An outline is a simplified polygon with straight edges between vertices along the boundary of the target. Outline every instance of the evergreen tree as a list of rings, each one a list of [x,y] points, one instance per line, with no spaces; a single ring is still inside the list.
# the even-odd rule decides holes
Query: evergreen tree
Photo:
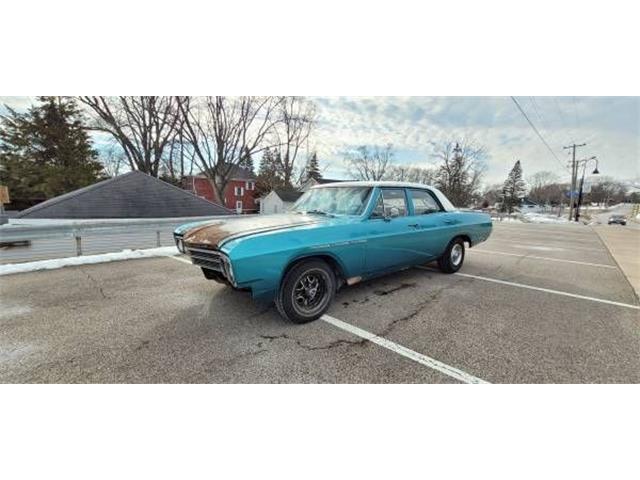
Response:
[[[523,179],[523,174],[520,162],[518,159],[510,172],[502,187],[502,211],[506,211],[510,215],[515,207],[519,206],[526,193],[526,185]]]
[[[8,114],[0,116],[0,183],[9,186],[13,205],[26,207],[43,200],[95,183],[100,178],[103,166],[97,160],[97,153],[94,149],[84,127],[81,113],[74,101],[66,97],[38,97],[39,105],[33,106],[25,113],[19,113],[7,107]]]
[[[311,179],[319,180],[322,179],[322,175],[320,171],[319,164],[316,151],[314,151],[311,156],[309,160],[305,169],[304,181],[307,181]]]
[[[483,170],[479,162],[483,154],[483,149],[463,141],[462,145],[458,142],[449,142],[438,148],[436,155],[443,161],[436,171],[434,180],[437,186],[455,206],[469,206],[473,202],[478,190]]]
[[[238,165],[243,168],[249,171],[253,175],[255,175],[253,160],[249,149],[245,146],[242,152],[242,155]]]
[[[263,151],[263,155],[259,166],[258,179],[256,187],[257,195],[261,196],[268,193],[275,188],[280,188],[284,186],[284,182],[280,172],[279,161],[280,152],[276,149],[267,148]]]

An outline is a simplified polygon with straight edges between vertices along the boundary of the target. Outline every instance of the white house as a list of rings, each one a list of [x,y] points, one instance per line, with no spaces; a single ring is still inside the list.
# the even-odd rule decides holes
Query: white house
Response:
[[[301,196],[303,192],[283,189],[277,189],[271,191],[267,196],[260,198],[260,214],[265,214],[282,213],[288,211],[293,205],[297,199]]]

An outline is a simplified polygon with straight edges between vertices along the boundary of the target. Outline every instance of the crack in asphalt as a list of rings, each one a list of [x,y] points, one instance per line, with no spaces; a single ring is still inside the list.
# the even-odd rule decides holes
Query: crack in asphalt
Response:
[[[385,290],[375,290],[374,293],[379,296],[384,296],[406,288],[411,288],[416,286],[416,284],[414,283],[404,283],[404,281],[401,285]]]
[[[380,337],[384,337],[388,335],[400,324],[413,319],[419,314],[430,304],[438,299],[443,291],[450,287],[444,286],[429,294],[427,299],[419,303],[414,310],[403,316],[392,320],[380,333],[374,333]]]
[[[300,340],[285,333],[277,335],[262,334],[260,337],[270,342],[278,340],[286,340],[295,342],[300,347],[308,351],[327,350],[342,346],[362,346],[370,341],[366,339],[351,340],[341,339],[335,340],[327,344],[317,346],[305,344]],[[428,294],[427,298],[418,304],[416,308],[407,314],[393,320],[389,323],[379,332],[371,332],[378,337],[384,337],[392,332],[397,326],[414,318],[419,314],[430,304],[438,299],[443,291],[450,286],[444,286]],[[410,284],[405,283],[386,291],[391,293],[404,288],[414,287],[416,283]],[[261,347],[263,343],[259,342],[256,346]]]
[[[349,340],[339,339],[331,342],[325,345],[316,346],[304,344],[298,339],[290,336],[286,334],[282,334],[278,335],[260,335],[260,337],[266,340],[272,341],[282,339],[294,341],[297,345],[304,349],[309,351],[326,350],[344,345],[351,346],[358,345],[362,345],[369,341],[365,339],[360,339],[355,341]]]
[[[92,283],[104,299],[108,299],[111,298],[107,296],[104,292],[102,287],[96,279],[87,271],[81,268],[79,268],[80,271],[85,274],[85,275]]]

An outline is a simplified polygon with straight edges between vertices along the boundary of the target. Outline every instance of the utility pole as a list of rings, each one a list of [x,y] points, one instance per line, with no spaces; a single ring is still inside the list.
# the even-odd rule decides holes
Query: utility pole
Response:
[[[574,193],[576,188],[578,168],[576,162],[576,148],[586,146],[586,143],[580,144],[578,145],[574,143],[573,145],[563,147],[563,149],[572,149],[572,160],[571,179],[570,198],[569,213],[568,218],[570,222],[572,220],[572,216],[574,209]]]

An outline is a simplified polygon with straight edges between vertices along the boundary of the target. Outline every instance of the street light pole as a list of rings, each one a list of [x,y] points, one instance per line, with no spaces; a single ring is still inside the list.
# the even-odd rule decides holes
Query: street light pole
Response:
[[[598,165],[598,161],[595,155],[587,159],[579,160],[576,164],[576,168],[580,162],[582,163],[583,169],[580,184],[577,204],[575,214],[575,221],[578,222],[580,215],[580,210],[582,203],[583,193],[584,179],[585,175],[586,167],[589,162],[593,160],[596,162],[596,167],[592,173],[595,175],[599,174]]]

